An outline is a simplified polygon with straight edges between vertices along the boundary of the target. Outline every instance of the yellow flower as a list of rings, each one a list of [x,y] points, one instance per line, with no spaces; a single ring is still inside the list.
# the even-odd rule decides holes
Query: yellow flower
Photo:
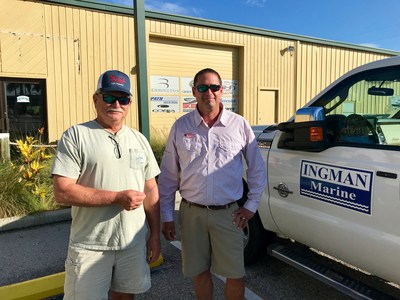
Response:
[[[39,165],[41,164],[37,161],[33,161],[30,166],[30,167],[34,174],[35,172],[35,174],[39,173],[40,169],[44,168],[44,166],[43,165]]]

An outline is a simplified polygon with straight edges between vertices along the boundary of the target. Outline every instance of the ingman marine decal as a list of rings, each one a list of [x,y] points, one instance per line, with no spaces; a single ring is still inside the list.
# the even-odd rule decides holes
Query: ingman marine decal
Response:
[[[300,194],[309,197],[367,214],[371,214],[371,202],[372,188],[373,172],[369,171],[344,167],[315,162],[303,160],[301,163],[300,176]]]

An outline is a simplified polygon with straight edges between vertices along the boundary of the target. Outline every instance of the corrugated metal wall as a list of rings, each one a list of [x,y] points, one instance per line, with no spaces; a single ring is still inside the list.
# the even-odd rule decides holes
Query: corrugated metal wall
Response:
[[[312,98],[340,76],[352,69],[366,63],[388,57],[387,55],[354,50],[349,51],[348,49],[336,47],[318,45],[314,44],[297,42],[295,53],[297,62],[296,67],[297,73],[295,95],[295,107],[298,108],[304,105]]]
[[[43,23],[43,10],[36,3],[8,0],[0,0],[0,70],[2,76],[25,77],[31,76],[37,78],[43,78],[47,75],[46,68],[45,33]]]
[[[46,3],[15,0],[0,0],[0,76],[35,78],[46,78],[49,140],[53,141],[59,138],[62,132],[71,125],[91,119],[95,115],[91,98],[95,88],[98,75],[106,69],[119,69],[132,75],[134,103],[126,124],[134,127],[138,124],[136,90],[134,32],[133,16]],[[347,71],[361,64],[389,56],[391,55],[303,42],[287,38],[275,37],[197,25],[156,19],[145,19],[149,44],[151,38],[178,39],[190,42],[203,42],[211,45],[235,48],[239,54],[238,65],[232,69],[239,69],[239,112],[253,124],[257,124],[257,96],[260,89],[276,89],[280,98],[277,109],[277,121],[283,121],[289,118],[297,108],[305,103],[335,79]],[[288,51],[288,46],[293,46],[295,51]]]
[[[78,123],[94,118],[95,114],[92,98],[93,92],[95,91],[98,77],[104,71],[110,69],[118,69],[130,75],[135,66],[134,28],[133,19],[126,16],[53,5],[44,5],[46,37],[46,48],[48,60],[47,93],[48,103],[50,140],[55,139],[70,125]],[[135,99],[126,123],[130,126],[136,127],[137,121],[137,103]],[[132,94],[136,100],[135,76],[131,75],[133,85]]]

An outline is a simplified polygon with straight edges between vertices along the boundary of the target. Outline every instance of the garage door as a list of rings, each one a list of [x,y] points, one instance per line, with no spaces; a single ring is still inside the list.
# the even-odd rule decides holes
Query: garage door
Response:
[[[150,101],[149,105],[150,111],[150,124],[153,136],[158,133],[168,135],[170,128],[175,120],[184,114],[194,109],[195,105],[195,100],[191,92],[191,86],[194,75],[200,70],[206,68],[212,68],[219,72],[222,78],[224,87],[224,93],[222,100],[226,109],[238,112],[238,91],[239,61],[238,48],[221,46],[221,45],[190,42],[172,39],[151,38],[149,48],[149,91]]]

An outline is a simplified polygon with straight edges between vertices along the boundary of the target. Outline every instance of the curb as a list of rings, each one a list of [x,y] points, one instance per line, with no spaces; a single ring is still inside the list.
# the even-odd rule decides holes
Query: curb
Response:
[[[51,223],[58,222],[67,221],[71,220],[71,208],[64,208],[66,209],[61,209],[53,211],[46,212],[29,215],[25,216],[21,216],[5,218],[0,219],[0,232],[2,232],[29,227]]]
[[[52,296],[63,295],[64,289],[65,271],[60,273],[54,274],[22,282],[0,287],[0,299],[5,300],[15,300],[17,299],[22,300],[26,300],[45,299]]]

